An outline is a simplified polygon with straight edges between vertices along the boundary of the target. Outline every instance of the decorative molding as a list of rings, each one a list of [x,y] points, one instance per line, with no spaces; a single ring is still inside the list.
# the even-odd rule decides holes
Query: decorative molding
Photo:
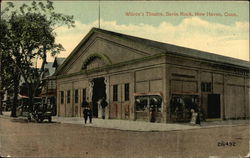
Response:
[[[85,75],[97,72],[99,72],[112,69],[124,66],[129,65],[136,63],[138,63],[153,59],[161,57],[167,55],[164,53],[160,53],[152,56],[148,56],[141,58],[128,61],[122,62],[121,63],[105,65],[106,66],[96,68],[89,70],[82,70],[79,72],[74,73],[70,74],[68,74],[58,75],[57,78],[58,79],[69,77],[70,77],[82,74],[87,74]]]
[[[99,53],[95,53],[90,55],[84,60],[84,61],[82,65],[82,70],[86,70],[88,65],[96,59],[100,59],[101,60],[107,65],[111,65],[112,63],[111,59],[106,55],[104,54]]]
[[[94,83],[92,80],[89,80],[88,91],[89,95],[87,97],[89,102],[92,102],[93,91]]]

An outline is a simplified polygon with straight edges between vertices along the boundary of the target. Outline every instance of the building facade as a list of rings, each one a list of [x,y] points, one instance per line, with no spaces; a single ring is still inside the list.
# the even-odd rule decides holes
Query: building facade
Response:
[[[43,102],[47,104],[52,107],[53,107],[53,115],[56,115],[57,111],[56,98],[57,94],[56,87],[56,81],[54,76],[53,75],[57,69],[62,63],[65,59],[66,58],[60,58],[56,57],[53,62],[47,62],[44,66],[44,72],[42,78],[42,88],[40,96],[42,98]]]
[[[82,116],[82,111],[81,104],[83,100],[89,100],[92,104],[93,113],[94,117],[100,117],[100,112],[101,108],[97,102],[101,99],[105,99],[108,103],[106,110],[106,117],[112,119],[119,119],[140,120],[156,122],[177,122],[190,120],[191,114],[190,110],[193,109],[200,112],[205,119],[232,119],[249,118],[249,62],[182,47],[135,37],[104,30],[93,28],[78,45],[55,73],[57,89],[57,108],[58,116],[77,117]]]

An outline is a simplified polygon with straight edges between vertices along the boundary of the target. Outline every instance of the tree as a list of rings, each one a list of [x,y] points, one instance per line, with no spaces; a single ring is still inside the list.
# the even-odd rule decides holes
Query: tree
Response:
[[[7,28],[6,21],[4,20],[2,20],[2,14],[7,11],[13,6],[11,4],[2,11],[1,8],[2,10],[2,0],[0,0],[0,115],[4,114],[2,112],[2,100],[3,96],[2,92],[3,86],[2,88],[3,78],[3,73],[2,69],[3,71],[2,58],[3,54],[2,50],[4,46],[4,41],[7,39],[5,39],[7,32]]]
[[[41,84],[41,79],[43,75],[44,70],[44,66],[47,61],[47,55],[50,54],[53,56],[57,54],[64,49],[62,45],[55,42],[56,32],[55,34],[55,29],[61,26],[66,25],[69,27],[74,27],[74,23],[73,16],[70,16],[55,12],[54,9],[53,4],[50,0],[45,3],[32,1],[31,5],[24,4],[18,9],[11,11],[10,16],[4,20],[8,21],[7,22],[6,40],[3,43],[3,51],[7,54],[6,56],[9,60],[14,66],[14,72],[12,77],[13,81],[14,93],[14,98],[12,112],[11,116],[15,117],[17,99],[20,83],[20,76],[24,79],[25,84],[28,89],[29,103],[30,110],[32,109],[33,99],[38,89]],[[35,63],[37,59],[42,61],[41,68],[36,68]]]

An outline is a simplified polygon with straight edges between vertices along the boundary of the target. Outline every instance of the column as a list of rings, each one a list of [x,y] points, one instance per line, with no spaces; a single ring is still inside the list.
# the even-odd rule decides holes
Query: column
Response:
[[[162,122],[167,122],[167,113],[168,103],[167,105],[168,100],[167,93],[168,93],[167,88],[167,83],[168,85],[167,78],[167,70],[166,65],[165,63],[162,67],[163,75],[162,73],[162,77],[163,81],[162,79],[163,88],[162,93],[163,91],[162,102],[162,110],[161,108],[162,116]]]
[[[227,87],[226,80],[226,75],[224,72],[223,77],[223,104],[222,109],[223,113],[222,111],[223,115],[222,113],[222,119],[225,120],[226,118],[225,109],[226,111],[225,106],[226,104],[227,106],[226,101],[226,95],[227,97],[226,92],[226,85]]]
[[[130,85],[129,94],[130,92],[129,96],[130,100],[130,105],[129,109],[130,108],[129,110],[130,114],[129,113],[130,118],[128,119],[133,120],[137,119],[135,117],[135,104],[134,104],[135,102],[133,94],[134,93],[136,92],[135,87],[135,73],[134,71],[130,73],[131,77],[130,76],[131,80],[129,83]]]
[[[108,104],[107,108],[106,106],[105,109],[105,116],[108,118],[110,118],[110,96],[109,91],[110,85],[109,80],[109,76],[106,76],[104,80],[105,85],[106,89],[105,88],[106,94],[106,100]]]
[[[165,109],[163,109],[163,113],[165,113],[165,118],[164,122],[168,122],[172,121],[170,119],[170,101],[171,97],[170,94],[171,96],[170,80],[171,80],[170,73],[170,68],[169,64],[164,65],[165,68],[164,69],[164,75],[163,77],[165,78],[164,83],[164,89],[165,89],[164,93],[165,103],[164,102]]]

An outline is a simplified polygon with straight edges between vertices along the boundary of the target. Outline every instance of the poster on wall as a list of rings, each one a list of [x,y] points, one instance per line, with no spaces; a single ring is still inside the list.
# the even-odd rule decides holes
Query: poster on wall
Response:
[[[52,0],[42,1],[22,0],[1,0],[0,5],[0,138],[0,157],[44,157],[133,158],[250,158],[249,103],[250,66],[249,57],[249,1],[118,1]]]

